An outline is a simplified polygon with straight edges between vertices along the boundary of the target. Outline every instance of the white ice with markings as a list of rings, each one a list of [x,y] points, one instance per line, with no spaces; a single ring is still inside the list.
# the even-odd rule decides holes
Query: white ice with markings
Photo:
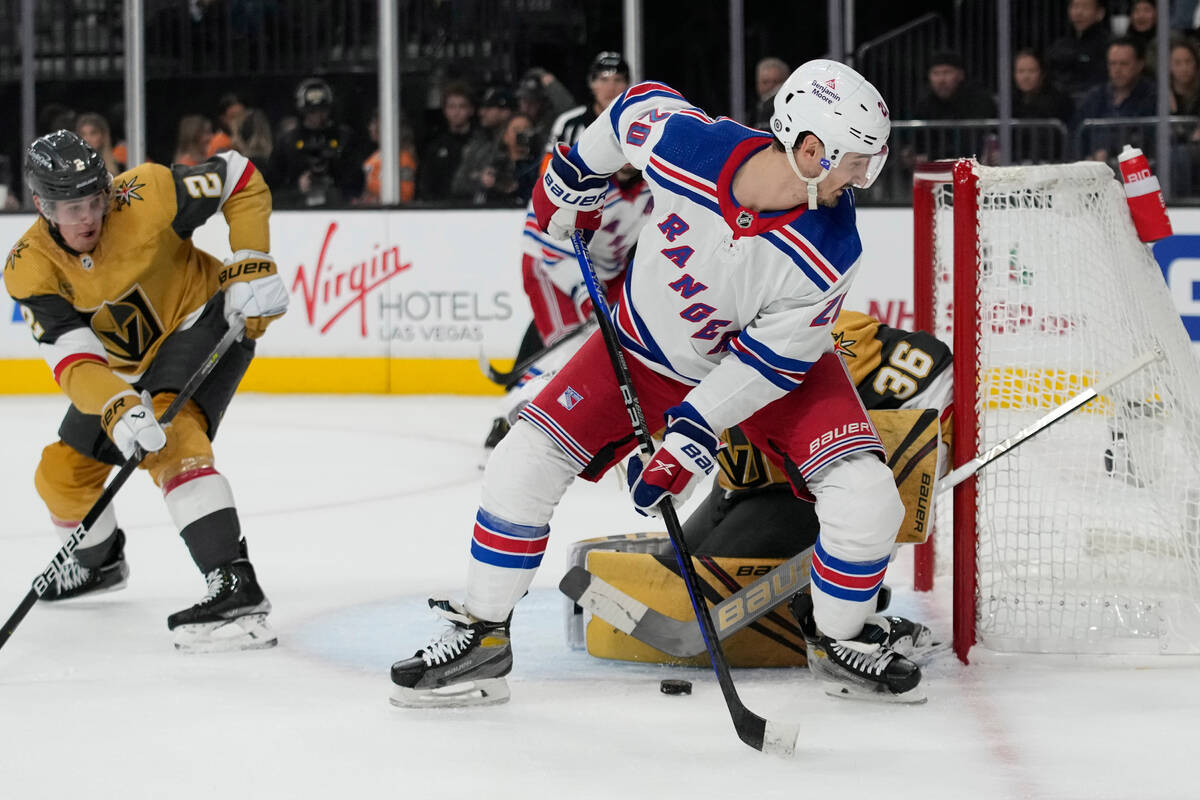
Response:
[[[423,601],[432,592],[461,591],[480,482],[479,454],[496,402],[483,398],[249,396],[233,403],[217,443],[217,465],[230,479],[280,644],[268,651],[190,657],[173,651],[165,617],[201,598],[205,588],[147,475],[137,474],[117,497],[118,518],[128,536],[129,586],[94,600],[35,607],[0,653],[0,798],[330,798],[334,797],[541,798],[805,797],[991,798],[1172,798],[1200,796],[1194,770],[1200,727],[1200,659],[1193,657],[1035,657],[976,653],[969,668],[945,654],[926,668],[927,704],[913,707],[847,702],[827,697],[801,669],[733,671],[746,705],[768,718],[806,723],[794,758],[786,761],[758,754],[737,741],[712,672],[602,661],[566,646],[559,581],[571,542],[581,538],[660,527],[636,514],[613,480],[573,486],[552,523],[551,543],[533,589],[515,612],[512,700],[503,706],[445,711],[396,709],[389,705],[388,665],[424,644],[439,625]],[[0,532],[0,618],[6,618],[58,547],[31,479],[40,449],[53,438],[65,400],[50,396],[0,398],[5,427],[0,473],[5,512]],[[924,620],[941,638],[949,635],[948,596],[912,594],[908,553],[890,571],[894,611]],[[657,686],[664,677],[685,677],[695,683],[692,696],[663,696]]]

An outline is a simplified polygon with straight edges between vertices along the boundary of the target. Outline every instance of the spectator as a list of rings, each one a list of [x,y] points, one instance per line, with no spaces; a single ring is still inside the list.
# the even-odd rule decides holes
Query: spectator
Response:
[[[967,82],[962,58],[957,52],[945,51],[934,54],[927,73],[928,91],[917,103],[914,117],[925,120],[986,119],[995,118],[997,114],[996,105],[992,95],[982,88]]]
[[[44,135],[62,129],[71,130],[75,129],[75,111],[59,103],[49,103],[43,107],[37,116],[37,132],[39,136]]]
[[[377,205],[381,202],[382,182],[382,159],[379,145],[380,137],[378,108],[373,113],[368,126],[368,135],[376,150],[363,162],[364,182],[364,190],[358,201],[359,205]],[[417,164],[412,131],[409,126],[401,121],[399,133],[399,202],[403,204],[411,203],[415,196],[415,182]]]
[[[1144,55],[1144,72],[1147,77],[1152,77],[1156,74],[1157,64],[1157,9],[1155,0],[1134,0],[1130,8],[1129,25],[1124,35],[1138,44]]]
[[[786,62],[776,57],[767,57],[762,59],[757,63],[755,73],[757,100],[752,120],[753,127],[763,130],[769,130],[771,117],[774,111],[774,98],[779,87],[792,72]]]
[[[540,172],[541,150],[536,147],[534,139],[535,131],[533,122],[526,114],[518,113],[511,118],[502,135],[502,141],[509,160],[512,164],[512,170],[515,186],[513,193],[521,206],[526,206],[531,198],[532,191]]]
[[[1169,110],[1172,115],[1193,116],[1200,115],[1200,50],[1192,40],[1179,36],[1173,37],[1170,55],[1170,87]]]
[[[516,101],[512,92],[505,87],[493,87],[488,89],[480,103],[479,127],[462,151],[461,161],[452,181],[451,193],[456,198],[478,205],[510,196],[516,187],[512,175],[512,164],[505,153],[502,138],[504,130],[515,111]]]
[[[562,83],[553,75],[540,68],[533,68],[528,71],[519,83],[516,93],[519,113],[526,115],[533,123],[531,145],[535,152],[543,152],[554,121],[563,113],[576,105],[574,98]]]
[[[461,161],[463,149],[472,136],[475,112],[473,101],[469,91],[465,85],[454,83],[446,86],[443,91],[442,112],[447,126],[424,147],[418,162],[417,196],[422,200],[441,201],[449,199],[452,181]]]
[[[77,120],[75,132],[102,157],[110,174],[115,176],[125,170],[125,165],[117,161],[113,153],[111,132],[107,121],[102,115],[92,112],[80,114]]]
[[[272,192],[280,207],[315,207],[343,205],[358,197],[362,190],[361,162],[354,158],[352,146],[353,134],[348,127],[335,121],[333,116],[334,96],[329,84],[318,78],[307,78],[298,85],[295,98],[298,120],[297,127],[278,136],[269,161],[267,173]]]
[[[1057,119],[1066,124],[1070,124],[1073,114],[1073,105],[1069,97],[1047,83],[1043,62],[1033,49],[1023,49],[1017,52],[1014,61],[1014,92],[1012,108],[1013,117],[1020,119]]]
[[[207,156],[208,146],[213,136],[212,126],[210,121],[202,115],[196,114],[189,114],[182,117],[179,124],[176,149],[173,159],[174,163],[190,166],[194,166],[206,160]]]
[[[232,148],[250,160],[255,167],[265,175],[274,144],[270,121],[266,113],[257,108],[246,109],[233,133]]]
[[[125,114],[126,114],[124,101],[118,101],[109,107],[105,116],[106,120],[109,124],[113,143],[113,156],[117,163],[127,165],[129,164],[128,149],[124,136]]]
[[[546,145],[547,153],[559,142],[572,146],[586,127],[618,96],[629,86],[629,66],[618,52],[604,50],[595,57],[589,69],[588,84],[593,98],[590,104],[578,106],[563,113],[555,121]]]
[[[1102,0],[1070,0],[1068,14],[1071,30],[1068,34],[1052,43],[1047,52],[1046,61],[1049,67],[1051,82],[1054,87],[1066,94],[1077,104],[1090,89],[1104,83],[1107,77],[1106,66],[1106,51],[1111,36],[1106,20],[1106,10]]]
[[[210,157],[216,153],[232,149],[232,137],[242,116],[247,109],[238,96],[232,93],[227,93],[218,100],[218,113],[216,117],[216,129],[206,154]]]
[[[1078,108],[1077,125],[1081,125],[1084,119],[1146,117],[1156,115],[1156,93],[1154,84],[1144,76],[1142,54],[1135,42],[1127,38],[1121,38],[1113,41],[1108,47],[1107,60],[1109,80],[1104,84],[1094,87],[1085,95]],[[1106,161],[1115,154],[1121,137],[1116,130],[1106,129],[1104,133],[1081,130],[1080,140],[1085,156],[1094,160]]]

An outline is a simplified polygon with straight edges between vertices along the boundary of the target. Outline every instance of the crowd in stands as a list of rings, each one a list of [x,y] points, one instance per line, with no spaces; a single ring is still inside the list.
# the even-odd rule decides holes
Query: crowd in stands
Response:
[[[546,150],[553,138],[577,135],[577,130],[563,130],[564,121],[589,121],[628,85],[629,68],[617,53],[601,53],[612,63],[593,67],[589,82],[593,93],[592,102],[580,105],[557,77],[540,68],[529,69],[514,85],[492,84],[479,89],[453,80],[440,86],[441,120],[421,143],[403,118],[399,137],[400,203],[434,203],[460,206],[479,205],[524,206],[529,200]],[[359,130],[339,119],[333,91],[324,79],[310,76],[295,88],[295,113],[273,122],[263,110],[246,105],[235,92],[222,96],[211,114],[187,113],[178,120],[173,162],[194,166],[222,150],[235,150],[249,158],[268,180],[276,208],[372,206],[381,203],[382,159],[379,148],[379,119],[377,109]],[[61,128],[75,130],[102,153],[113,175],[123,171],[129,162],[124,141],[115,141],[107,117],[92,111],[78,114],[56,103],[44,107],[38,117],[39,134]]]
[[[1106,0],[1068,0],[1065,33],[1042,51],[1024,47],[1013,54],[1012,115],[1017,120],[1057,120],[1067,129],[1065,152],[1042,152],[1043,161],[1064,157],[1114,161],[1122,143],[1128,142],[1152,151],[1154,134],[1150,122],[1133,124],[1128,121],[1157,116],[1157,51],[1158,9],[1155,0],[1113,1],[1112,6],[1123,13],[1111,15]],[[924,93],[912,109],[892,109],[898,118],[943,122],[951,120],[993,119],[998,116],[996,95],[971,79],[958,52],[946,51],[934,54],[929,63]],[[1200,116],[1200,4],[1195,0],[1172,4],[1169,59],[1170,115],[1187,117]],[[1182,188],[1200,184],[1200,125],[1195,120],[1173,127],[1172,151],[1173,175]],[[941,142],[906,154],[908,161],[960,154],[953,130],[947,125]],[[986,161],[994,153],[976,153]],[[1106,119],[1127,121],[1098,124]]]

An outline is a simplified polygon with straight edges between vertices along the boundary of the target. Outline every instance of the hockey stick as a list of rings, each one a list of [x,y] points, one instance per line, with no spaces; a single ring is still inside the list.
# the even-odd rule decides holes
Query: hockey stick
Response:
[[[793,754],[799,734],[799,726],[771,722],[751,712],[737,694],[726,658],[720,644],[673,503],[667,498],[659,506],[675,551],[676,557],[709,653],[712,665],[736,730],[742,741],[760,751],[785,756]],[[655,449],[624,358],[606,300],[597,278],[581,232],[576,229],[571,239],[606,347],[637,439],[643,452],[648,455]]]
[[[49,589],[51,581],[77,548],[88,530],[98,519],[123,485],[145,457],[145,452],[137,445],[133,454],[122,465],[97,500],[48,565],[33,581],[30,590],[0,630],[0,648],[5,644],[39,598]],[[244,321],[236,321],[222,337],[157,421],[163,426],[169,424],[236,340],[244,333]]]
[[[592,330],[585,322],[566,334],[562,338],[515,363],[511,370],[506,372],[496,369],[482,352],[478,356],[479,367],[485,376],[491,381],[508,389],[517,383],[530,367],[569,341],[573,340],[586,329]]]
[[[689,657],[703,652],[704,644],[700,630],[690,620],[679,620],[652,609],[626,593],[588,572],[584,567],[575,566],[560,581],[560,590],[574,601],[627,634],[667,654],[678,657]],[[812,548],[808,548],[742,589],[730,595],[713,607],[713,612],[720,625],[719,635],[724,638],[749,625],[789,598],[774,588],[787,586],[791,594],[808,584],[808,561]],[[1067,401],[1017,433],[964,464],[938,481],[937,494],[945,493],[972,476],[983,467],[1014,449],[1080,408],[1107,390],[1164,356],[1159,349],[1144,354],[1126,365],[1108,378]],[[793,580],[796,569],[802,578],[798,584]]]
[[[1163,350],[1156,349],[1142,354],[1106,379],[1082,392],[1033,423],[952,471],[939,484],[939,493],[950,489],[972,476],[977,471],[1083,406],[1104,392],[1150,364],[1163,358]]]

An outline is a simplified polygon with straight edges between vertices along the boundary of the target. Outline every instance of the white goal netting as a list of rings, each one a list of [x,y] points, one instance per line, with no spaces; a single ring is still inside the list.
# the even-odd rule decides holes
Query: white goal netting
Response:
[[[989,649],[1048,652],[1200,652],[1200,370],[1157,263],[1134,231],[1120,184],[1102,163],[978,169],[978,307],[975,315],[953,313],[953,236],[972,235],[970,229],[953,230],[951,185],[935,188],[935,316],[938,335],[949,341],[954,323],[978,325],[978,387],[974,402],[982,452],[1147,352],[1161,351],[1162,357],[986,469],[977,476],[976,635]]]

